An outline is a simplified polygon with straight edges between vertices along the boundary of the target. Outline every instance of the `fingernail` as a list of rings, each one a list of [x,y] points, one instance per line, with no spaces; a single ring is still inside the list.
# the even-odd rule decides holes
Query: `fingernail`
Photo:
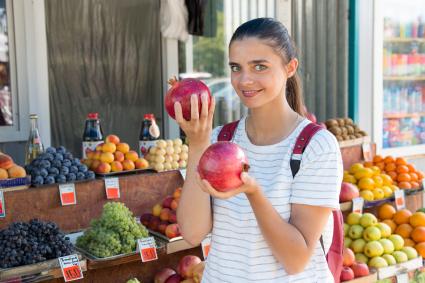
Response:
[[[192,94],[191,97],[193,99],[195,99],[197,95],[196,94]]]

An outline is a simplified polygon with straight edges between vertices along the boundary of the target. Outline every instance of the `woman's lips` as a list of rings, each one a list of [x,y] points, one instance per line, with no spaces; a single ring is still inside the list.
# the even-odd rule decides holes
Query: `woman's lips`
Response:
[[[248,90],[250,91],[246,90],[248,91],[242,91],[243,96],[246,97],[250,98],[255,96],[259,94],[262,90]]]

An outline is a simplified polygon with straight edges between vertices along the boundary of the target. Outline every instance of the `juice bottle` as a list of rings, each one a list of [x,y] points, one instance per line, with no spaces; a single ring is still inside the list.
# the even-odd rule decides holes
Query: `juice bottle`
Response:
[[[100,122],[98,113],[89,113],[85,122],[85,127],[83,135],[82,150],[82,156],[83,158],[87,158],[87,153],[91,151],[95,151],[97,145],[101,144],[103,141],[103,134]]]
[[[30,131],[29,138],[26,145],[26,151],[25,164],[28,164],[33,160],[40,154],[43,152],[43,146],[39,132],[38,127],[38,122],[37,124],[38,116],[35,114],[30,114]]]
[[[154,114],[149,113],[151,114],[146,114],[144,115],[144,119],[142,123],[141,129],[139,137],[139,153],[141,157],[145,157],[151,147],[154,146],[160,135],[160,131],[155,119]]]

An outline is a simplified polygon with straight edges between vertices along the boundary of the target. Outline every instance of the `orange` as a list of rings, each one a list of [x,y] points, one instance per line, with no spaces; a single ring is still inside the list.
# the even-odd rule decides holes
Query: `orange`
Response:
[[[370,167],[374,166],[373,162],[367,161],[365,162],[363,163],[365,164],[363,164],[365,168],[372,168]]]
[[[397,179],[398,174],[394,171],[389,171],[391,172],[387,172],[386,174],[391,177],[392,180],[394,181],[398,180]]]
[[[380,155],[375,155],[373,159],[374,164],[375,163],[378,163],[383,161],[383,157]]]
[[[381,205],[378,210],[378,218],[381,220],[392,219],[395,213],[396,213],[396,209],[390,204],[386,203],[382,205]]]
[[[395,229],[396,231],[397,225],[394,221],[390,219],[387,219],[380,222],[387,224],[391,229],[391,233],[394,233]]]
[[[397,180],[399,182],[407,182],[411,181],[411,178],[409,174],[407,173],[400,173],[399,175],[398,173]]]
[[[375,166],[379,168],[380,170],[384,170],[385,166],[385,163],[383,162],[378,162],[380,163],[375,163]]]
[[[387,163],[385,166],[385,170],[387,173],[391,171],[395,171],[396,170],[396,166],[395,163]]]
[[[413,164],[408,164],[406,165],[409,169],[409,172],[413,172],[411,173],[416,172],[416,170]]]
[[[412,189],[419,189],[420,188],[420,184],[417,182],[412,181],[410,182]]]
[[[403,158],[401,157],[397,157],[395,161],[396,164],[399,165],[407,165],[407,161]]]
[[[411,189],[412,187],[410,183],[408,182],[400,182],[399,184],[398,182],[398,187],[401,189]]]
[[[394,163],[395,161],[393,157],[392,156],[388,156],[384,158],[384,163],[386,164],[390,163]]]
[[[425,213],[423,212],[416,212],[414,213],[413,213],[409,220],[410,225],[414,227],[423,226],[425,226]]]
[[[418,180],[421,181],[424,177],[424,173],[422,171],[418,170],[417,169],[416,173],[418,176]]]
[[[397,234],[403,237],[404,238],[409,238],[414,228],[409,224],[402,224],[398,226],[395,231],[395,234]]]
[[[407,247],[414,247],[415,245],[415,243],[412,239],[408,238],[404,238],[404,246]]]
[[[415,182],[418,181],[418,175],[415,173],[409,173],[410,177],[411,177],[411,181]]]
[[[423,242],[425,241],[425,227],[421,226],[415,228],[414,229],[411,234],[411,237],[416,243]]]
[[[405,165],[398,165],[396,168],[396,172],[399,173],[408,173],[409,171],[408,167]]]
[[[418,253],[424,258],[425,258],[425,242],[420,242],[422,243],[419,243],[414,246]]]
[[[412,213],[410,210],[406,209],[401,209],[394,214],[393,219],[394,222],[399,225],[407,223],[409,223],[409,219],[412,214]]]

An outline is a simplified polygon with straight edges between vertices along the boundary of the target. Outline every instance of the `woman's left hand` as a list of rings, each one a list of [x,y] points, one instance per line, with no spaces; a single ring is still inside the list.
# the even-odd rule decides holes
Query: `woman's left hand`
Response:
[[[242,172],[240,176],[243,183],[243,185],[235,189],[229,191],[223,192],[218,191],[212,187],[210,183],[206,180],[200,177],[199,173],[197,173],[197,181],[202,190],[215,198],[223,199],[227,199],[241,193],[245,193],[246,195],[250,195],[259,192],[260,188],[255,179],[250,176],[246,172]]]

